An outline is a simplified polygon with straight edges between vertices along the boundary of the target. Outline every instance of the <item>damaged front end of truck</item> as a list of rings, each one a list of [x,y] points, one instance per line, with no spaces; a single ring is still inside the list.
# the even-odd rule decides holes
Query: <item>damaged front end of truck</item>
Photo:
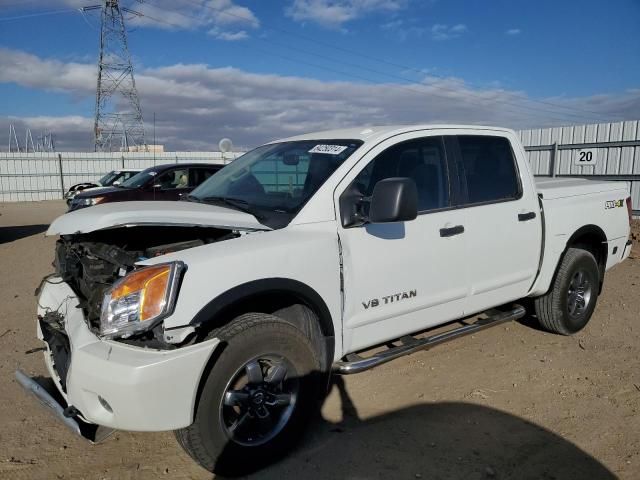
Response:
[[[174,342],[166,341],[163,319],[172,314],[177,292],[188,266],[179,261],[158,262],[163,256],[184,250],[232,240],[251,233],[269,229],[246,213],[218,207],[187,202],[138,202],[126,204],[112,204],[96,208],[95,213],[88,209],[64,215],[51,224],[47,235],[58,235],[53,265],[56,271],[44,278],[38,288],[37,336],[44,344],[45,363],[55,387],[48,386],[19,371],[15,372],[17,381],[74,432],[94,442],[103,440],[116,428],[153,431],[185,427],[192,420],[180,412],[191,412],[193,398],[169,391],[158,379],[166,375],[166,359],[173,355],[175,365],[182,364],[179,383],[184,382],[184,392],[195,383],[218,341],[196,343],[193,328],[186,328],[183,337],[173,335]],[[167,412],[168,402],[183,402],[183,408],[176,410],[175,418],[155,422],[152,416],[136,414],[138,408],[147,408],[148,397],[167,404],[157,410]],[[94,374],[108,367],[114,373],[109,375],[110,386]],[[137,396],[141,407],[130,408]],[[109,398],[102,392],[111,392]]]
[[[101,334],[100,321],[105,295],[117,281],[138,268],[140,262],[179,251],[239,237],[241,233],[237,230],[197,226],[198,227],[145,225],[114,228],[88,233],[64,235],[57,241],[55,263],[56,276],[69,285],[76,294],[90,329],[97,334]],[[147,342],[148,347],[165,348],[161,331],[148,331],[136,336],[135,342]],[[183,271],[178,271],[176,282]]]

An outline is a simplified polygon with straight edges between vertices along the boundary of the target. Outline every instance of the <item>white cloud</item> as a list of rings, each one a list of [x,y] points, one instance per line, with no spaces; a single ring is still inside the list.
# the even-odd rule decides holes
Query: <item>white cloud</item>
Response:
[[[417,19],[410,19],[406,20],[401,18],[398,18],[382,24],[380,28],[390,33],[400,41],[405,41],[410,38],[417,38],[422,37],[426,30],[421,24]]]
[[[14,83],[31,88],[64,91],[80,95],[85,95],[91,92],[93,88],[87,80],[96,76],[97,67],[93,65],[71,62],[65,63],[58,60],[42,59],[25,52],[0,47],[0,82],[9,83]],[[30,70],[33,68],[38,70]]]
[[[248,39],[249,37],[248,33],[244,30],[235,31],[235,32],[224,31],[217,27],[215,27],[209,31],[208,34],[213,36],[218,39],[229,41],[236,41]]]
[[[521,29],[517,28],[513,28],[506,30],[505,34],[513,36],[518,35],[521,33]]]
[[[392,12],[397,11],[406,7],[408,0],[293,0],[293,2],[286,10],[286,14],[294,20],[301,22],[310,21],[329,28],[341,28],[344,23],[373,12],[380,11]]]
[[[232,0],[209,0],[206,4],[209,8],[211,17],[217,25],[240,25],[255,28],[259,27],[260,23],[259,21],[252,11],[248,8],[234,4]]]
[[[445,24],[434,24],[431,29],[432,38],[438,41],[442,41],[457,38],[466,33],[468,29],[465,24],[458,24],[450,26]]]
[[[259,20],[250,9],[236,4],[231,0],[209,0],[202,3],[198,0],[157,0],[154,4],[144,3],[134,8],[148,16],[139,18],[135,16],[132,20],[133,24],[137,22],[146,26],[174,29],[179,28],[189,29],[208,28],[208,33],[218,39],[232,41],[246,39],[249,35],[246,29],[257,29],[260,25]],[[153,21],[150,17],[162,20],[167,23]]]
[[[129,7],[133,10],[143,14],[143,16],[129,15],[125,14],[127,24],[134,27],[156,28],[168,30],[192,30],[204,28],[214,32],[213,36],[218,39],[235,41],[249,37],[247,29],[256,29],[260,27],[260,21],[251,9],[237,4],[232,0],[155,0],[151,2],[135,2]],[[77,8],[88,5],[86,0],[50,0],[50,5],[61,4]],[[92,15],[88,11],[85,15]]]
[[[362,125],[440,122],[493,124],[519,128],[565,124],[587,123],[589,119],[578,119],[571,116],[517,108],[507,103],[519,103],[528,99],[525,93],[494,87],[483,89],[472,88],[461,80],[427,77],[421,85],[409,85],[397,83],[373,84],[343,81],[326,81],[290,76],[251,73],[231,67],[213,68],[203,64],[179,64],[159,68],[138,70],[136,79],[143,109],[148,121],[156,112],[156,134],[159,142],[166,144],[169,149],[192,150],[214,150],[219,138],[231,137],[236,145],[254,146],[268,140],[311,131]],[[95,93],[95,65],[45,59],[20,51],[0,48],[0,83],[13,83],[38,90],[58,92],[83,99],[91,99]],[[0,130],[6,131],[8,122],[15,123],[20,132],[29,125],[35,133],[47,129],[55,133],[59,150],[69,149],[86,150],[91,148],[92,112],[88,110],[84,116],[68,116],[8,117],[0,118]],[[582,98],[556,98],[547,100],[567,106],[599,112],[603,117],[615,120],[617,116],[636,120],[640,111],[640,89],[623,93]],[[535,108],[544,110],[550,108],[536,104]]]

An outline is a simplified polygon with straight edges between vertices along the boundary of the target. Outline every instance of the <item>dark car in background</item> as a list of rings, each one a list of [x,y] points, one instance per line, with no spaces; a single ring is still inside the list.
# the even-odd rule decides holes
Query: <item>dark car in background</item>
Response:
[[[102,177],[96,182],[85,182],[76,184],[70,187],[65,196],[67,203],[70,207],[72,199],[80,192],[91,188],[112,186],[116,186],[140,172],[142,169],[129,169],[122,169],[110,171]]]
[[[198,164],[185,164],[168,164],[151,167],[142,171],[116,186],[91,189],[77,194],[73,199],[69,207],[69,211],[104,203],[140,200],[179,200],[222,168],[224,165]]]

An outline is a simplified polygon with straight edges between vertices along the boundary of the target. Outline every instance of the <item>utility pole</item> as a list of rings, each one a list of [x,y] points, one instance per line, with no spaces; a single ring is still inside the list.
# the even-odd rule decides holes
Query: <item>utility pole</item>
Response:
[[[120,6],[118,0],[105,0],[102,4],[83,8],[82,11],[101,9],[100,51],[99,55],[94,128],[95,151],[111,151],[114,147],[122,149],[131,146],[140,146],[145,145],[143,117],[133,72],[133,68],[127,42],[127,34],[124,22],[123,12],[139,15],[139,13]]]
[[[154,110],[153,115],[153,147],[154,159],[153,164],[155,167],[156,163],[156,114]]]

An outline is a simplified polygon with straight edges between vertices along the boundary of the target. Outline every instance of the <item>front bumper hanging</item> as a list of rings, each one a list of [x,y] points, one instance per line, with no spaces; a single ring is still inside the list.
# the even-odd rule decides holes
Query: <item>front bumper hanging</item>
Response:
[[[134,431],[168,431],[186,427],[192,423],[198,388],[204,371],[214,351],[219,343],[219,339],[212,339],[199,343],[169,350],[145,348],[116,341],[101,339],[89,328],[82,309],[76,307],[80,302],[71,287],[60,279],[56,277],[42,286],[38,302],[41,319],[37,324],[37,337],[48,345],[43,359],[56,389],[32,383],[28,376],[17,374],[20,383],[44,405],[76,433],[78,429],[64,419],[70,417],[79,425],[80,433],[94,442],[103,438],[103,431],[92,432],[100,426],[111,429]],[[59,312],[60,318],[54,318],[50,312]]]
[[[56,399],[57,392],[50,392],[42,385],[27,375],[22,370],[16,370],[15,376],[19,384],[29,393],[50,413],[75,434],[84,438],[95,444],[104,440],[112,434],[115,430],[110,428],[97,425],[86,422],[79,418],[73,408],[64,407],[62,403]]]

